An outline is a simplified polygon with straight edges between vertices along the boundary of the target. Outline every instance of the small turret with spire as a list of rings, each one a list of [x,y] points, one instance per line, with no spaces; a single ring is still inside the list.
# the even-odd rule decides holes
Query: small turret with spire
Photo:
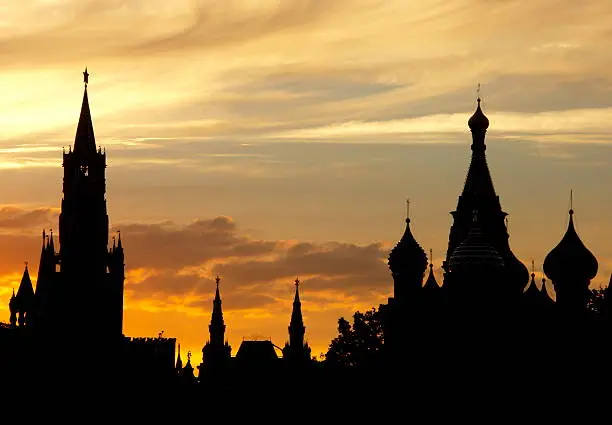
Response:
[[[177,375],[181,375],[183,369],[183,365],[181,357],[180,346],[180,344],[178,344],[178,350],[175,368]]]
[[[311,350],[307,343],[304,342],[305,330],[305,326],[304,326],[299,293],[300,280],[296,277],[294,282],[295,288],[295,292],[291,317],[290,323],[288,328],[289,340],[285,345],[283,352],[283,358],[287,359],[290,362],[302,362],[310,359]]]
[[[425,292],[431,296],[435,295],[439,293],[441,288],[438,283],[436,279],[434,271],[433,258],[433,251],[434,250],[430,249],[429,266],[429,273],[426,281],[423,288]]]
[[[413,236],[410,226],[411,221],[410,216],[410,200],[407,200],[406,227],[403,235],[401,239],[391,251],[388,258],[388,265],[393,277],[394,283],[394,299],[401,302],[416,296],[421,292],[424,274],[427,267],[427,256],[425,252]]]
[[[215,282],[215,296],[213,300],[213,309],[209,326],[209,331],[210,337],[202,349],[202,362],[198,367],[200,372],[198,377],[200,380],[207,379],[217,380],[223,374],[231,355],[231,347],[225,337],[226,326],[223,319],[222,302],[220,294],[220,277],[216,275]]]

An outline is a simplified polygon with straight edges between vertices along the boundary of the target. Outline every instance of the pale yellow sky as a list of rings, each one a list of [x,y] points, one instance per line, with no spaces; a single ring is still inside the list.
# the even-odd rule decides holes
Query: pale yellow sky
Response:
[[[91,73],[89,94],[97,141],[108,150],[108,206],[113,226],[122,228],[128,269],[125,333],[135,336],[155,335],[162,329],[194,353],[195,362],[207,337],[214,274],[220,273],[230,342],[236,350],[243,336],[268,335],[280,346],[286,338],[295,275],[304,281],[303,303],[308,338],[318,355],[334,335],[337,317],[381,303],[390,295],[391,279],[384,263],[389,247],[402,235],[405,197],[413,199],[413,230],[425,249],[433,248],[436,266],[445,255],[450,219],[467,170],[470,138],[466,123],[475,106],[476,84],[482,84],[483,106],[491,121],[487,152],[497,190],[505,210],[510,213],[511,244],[520,259],[538,264],[564,234],[570,189],[574,189],[577,229],[601,262],[595,285],[606,284],[612,269],[612,225],[608,217],[612,199],[604,184],[612,179],[610,124],[612,117],[611,51],[612,3],[587,1],[498,0],[337,0],[243,1],[153,0],[0,0],[0,157],[0,246],[4,255],[0,267],[0,295],[9,296],[25,260],[37,262],[40,228],[56,228],[61,195],[61,148],[73,142],[82,93],[82,70],[86,65]]]

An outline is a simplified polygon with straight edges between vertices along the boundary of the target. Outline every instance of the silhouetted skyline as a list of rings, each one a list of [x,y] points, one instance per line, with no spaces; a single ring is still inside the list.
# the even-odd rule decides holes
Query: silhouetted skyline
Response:
[[[536,283],[541,284],[543,258],[567,230],[570,189],[574,192],[577,232],[600,262],[593,286],[606,286],[612,269],[612,229],[608,216],[612,200],[602,184],[611,179],[609,136],[610,110],[608,91],[609,6],[596,1],[578,11],[542,1],[519,2],[517,7],[474,0],[444,3],[362,2],[247,7],[202,2],[211,20],[200,23],[195,9],[161,5],[150,15],[136,8],[124,14],[105,5],[94,10],[71,1],[28,8],[16,5],[7,10],[4,51],[9,59],[0,77],[0,178],[5,182],[0,199],[0,299],[7,300],[22,278],[23,262],[28,260],[31,280],[36,285],[42,228],[57,237],[62,177],[61,150],[74,140],[84,67],[88,66],[91,110],[97,143],[109,151],[108,192],[111,232],[121,230],[128,246],[124,328],[128,335],[157,335],[160,331],[177,338],[197,366],[208,331],[217,273],[221,278],[226,336],[235,353],[243,338],[258,333],[283,346],[293,304],[295,275],[300,276],[306,337],[314,355],[324,352],[335,333],[336,319],[384,302],[394,288],[384,261],[403,231],[405,198],[411,198],[412,231],[427,253],[432,248],[437,280],[448,246],[450,218],[466,175],[471,140],[466,121],[476,107],[476,85],[480,82],[484,109],[491,122],[487,135],[487,161],[508,222],[512,252],[527,266],[535,261]],[[8,305],[0,302],[0,316],[8,320]]]

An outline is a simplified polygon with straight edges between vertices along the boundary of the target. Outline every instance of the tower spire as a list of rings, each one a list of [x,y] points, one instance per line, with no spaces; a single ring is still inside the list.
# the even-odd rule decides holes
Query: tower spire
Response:
[[[216,275],[215,282],[216,286],[215,295],[213,302],[213,308],[210,325],[209,324],[210,340],[211,344],[216,345],[222,346],[224,342],[224,335],[226,327],[223,317],[222,306],[222,301],[220,295],[220,291],[219,287],[220,281],[220,277]]]
[[[409,221],[410,219],[410,200],[408,197],[406,200],[406,220]]]
[[[74,147],[73,152],[81,154],[92,154],[96,152],[96,148],[95,139],[91,115],[88,99],[87,89],[89,80],[89,74],[86,68],[83,73],[84,79],[84,91],[81,110],[75,138]]]

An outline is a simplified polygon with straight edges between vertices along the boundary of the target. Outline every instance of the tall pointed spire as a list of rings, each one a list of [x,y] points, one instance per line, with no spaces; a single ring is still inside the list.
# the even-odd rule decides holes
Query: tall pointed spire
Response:
[[[92,154],[96,152],[96,146],[94,133],[91,114],[88,100],[87,85],[88,87],[89,74],[86,68],[83,73],[84,77],[84,85],[85,85],[80,115],[76,133],[73,152],[79,154]]]
[[[54,252],[55,252],[54,245],[53,235],[53,231],[54,230],[50,229],[49,242],[48,247],[49,251]]]
[[[177,357],[176,364],[175,368],[177,372],[180,372],[182,370],[183,366],[181,356],[180,348],[180,344],[178,344],[178,352]]]
[[[299,290],[300,280],[296,277],[294,282],[295,286],[295,292],[292,312],[290,324],[289,329],[290,335],[293,331],[297,331],[302,334],[297,336],[302,339],[303,344],[303,337],[305,330],[302,314],[300,297],[299,296]]]
[[[210,338],[210,343],[214,345],[220,345],[220,346],[224,344],[224,335],[226,327],[223,317],[222,307],[222,303],[219,286],[220,281],[220,277],[218,275],[215,279],[216,288],[215,292],[215,296],[213,302],[213,309],[211,317],[211,321],[209,326]]]
[[[289,339],[283,350],[283,358],[295,365],[300,364],[305,361],[310,359],[311,350],[307,343],[305,343],[305,326],[304,326],[299,293],[300,280],[296,277],[294,282],[295,288],[295,292],[291,317],[290,323],[288,327]]]

